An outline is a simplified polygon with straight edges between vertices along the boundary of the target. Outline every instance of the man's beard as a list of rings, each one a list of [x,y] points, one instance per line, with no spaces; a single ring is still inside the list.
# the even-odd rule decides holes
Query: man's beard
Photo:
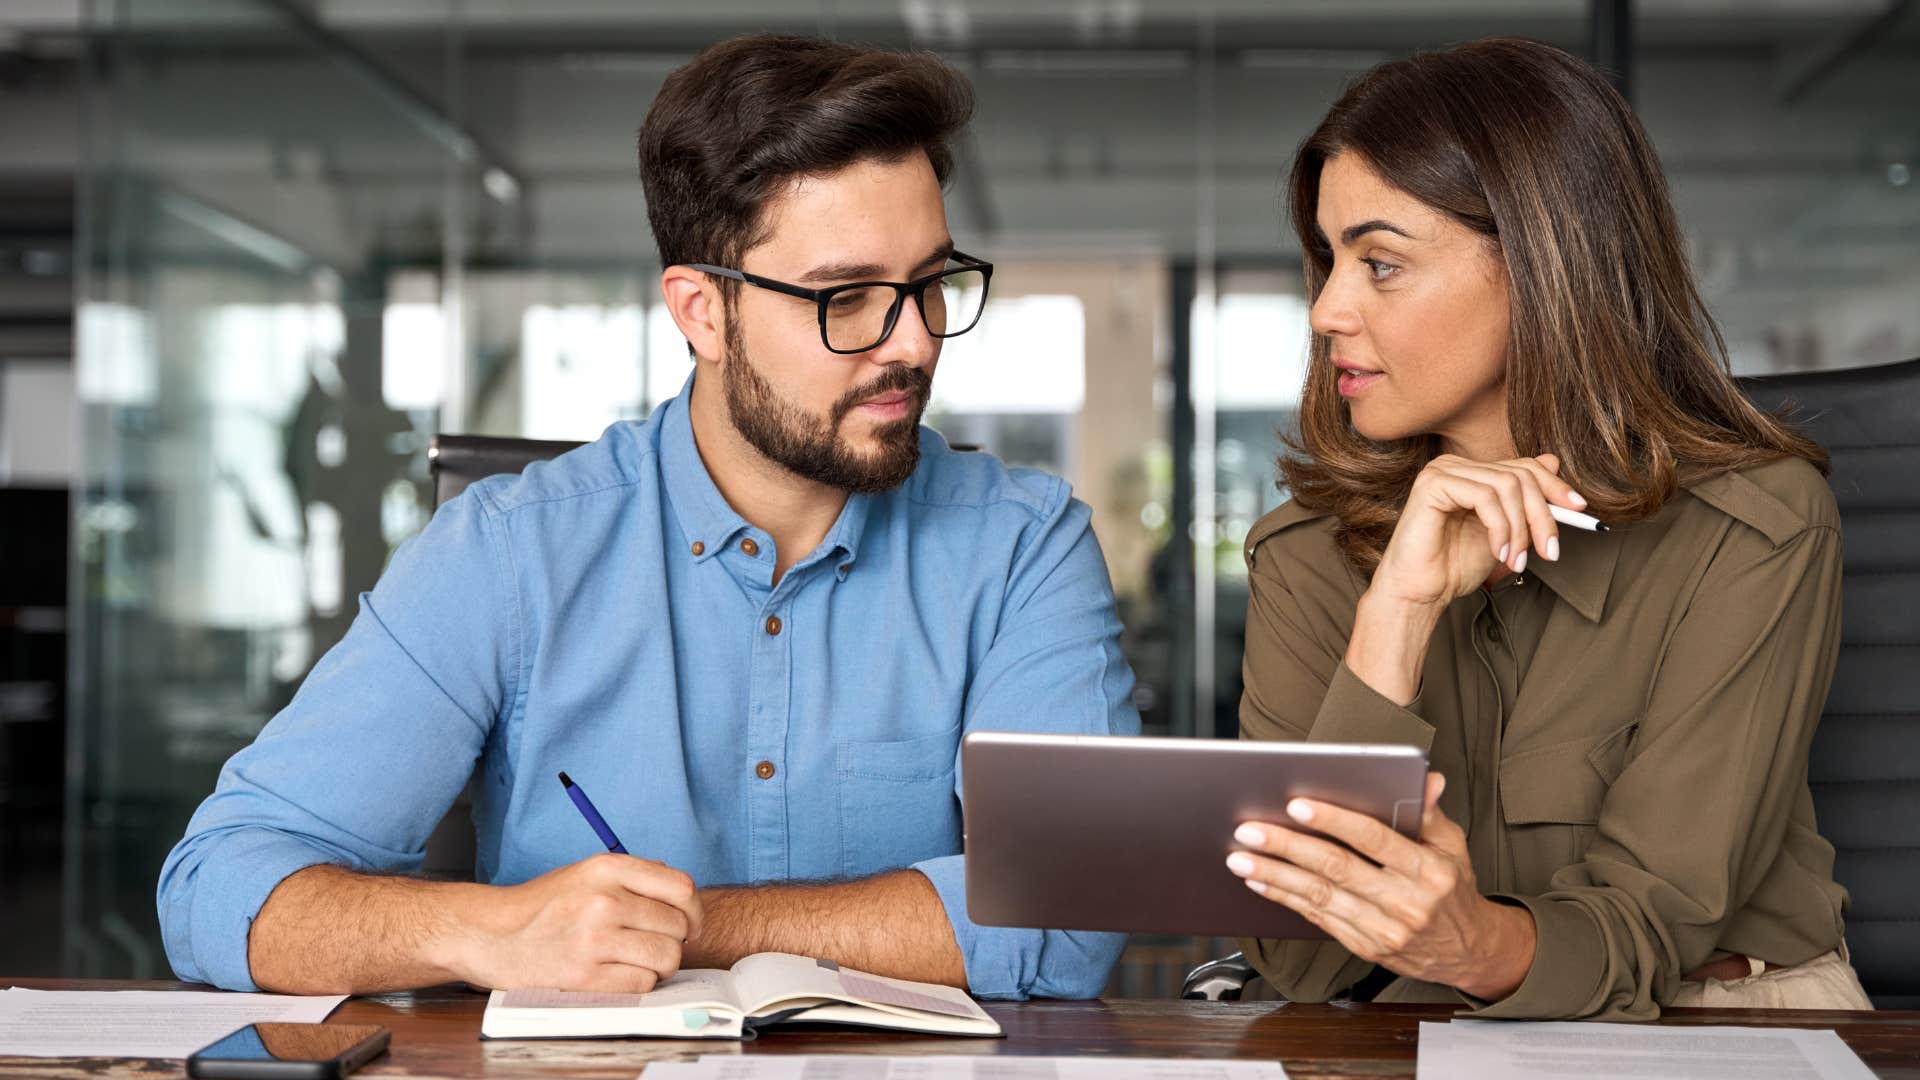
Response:
[[[929,398],[931,378],[919,368],[890,364],[878,378],[841,396],[823,420],[784,400],[747,360],[736,322],[728,327],[722,381],[733,427],[762,455],[804,479],[853,493],[877,493],[897,487],[913,473],[920,459],[918,424]],[[905,391],[911,395],[909,415],[873,429],[878,451],[868,456],[857,452],[840,438],[839,429],[846,416],[862,402],[879,395]]]

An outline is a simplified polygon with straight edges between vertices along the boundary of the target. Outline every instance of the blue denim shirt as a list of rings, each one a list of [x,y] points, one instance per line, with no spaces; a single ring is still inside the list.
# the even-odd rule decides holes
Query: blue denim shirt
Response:
[[[376,873],[417,871],[427,837],[476,767],[477,880],[515,884],[603,850],[555,777],[563,769],[588,792],[629,852],[678,866],[702,886],[851,878],[912,866],[933,883],[958,939],[972,993],[991,998],[1097,996],[1124,942],[1120,935],[980,927],[966,917],[958,759],[961,736],[972,729],[1131,734],[1139,729],[1109,578],[1084,506],[1060,479],[952,449],[923,428],[919,468],[899,490],[851,498],[825,540],[774,585],[775,542],[729,507],[705,470],[691,435],[687,384],[679,398],[559,459],[472,485],[399,550],[343,640],[320,660],[292,702],[228,763],[161,870],[157,901],[168,957],[180,978],[252,991],[246,945],[251,921],[277,883],[300,868],[325,862]]]

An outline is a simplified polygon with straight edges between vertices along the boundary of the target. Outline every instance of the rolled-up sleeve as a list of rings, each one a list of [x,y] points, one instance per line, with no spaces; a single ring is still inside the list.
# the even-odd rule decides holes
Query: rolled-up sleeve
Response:
[[[1829,525],[1814,525],[1755,556],[1749,545],[1730,546],[1717,553],[1669,644],[1624,765],[1605,793],[1594,840],[1582,859],[1553,875],[1550,891],[1535,897],[1495,897],[1531,910],[1539,938],[1532,970],[1516,992],[1497,1002],[1475,1002],[1478,1017],[1650,1020],[1675,993],[1682,975],[1710,959],[1729,920],[1747,904],[1776,860],[1797,801],[1804,797],[1809,747],[1832,677],[1838,651],[1841,567],[1839,534]]]
[[[1134,678],[1119,648],[1120,627],[1107,568],[1092,530],[1087,506],[1069,497],[1064,483],[1055,480],[1047,510],[1017,557],[1004,604],[1004,618],[968,689],[964,730],[1020,731],[1077,734],[1138,734],[1141,722],[1130,698]],[[964,856],[951,855],[915,864],[937,890],[963,956],[970,991],[979,998],[1093,998],[1099,995],[1126,942],[1123,934],[977,926],[967,917]]]
[[[1429,751],[1435,730],[1420,714],[1421,699],[1402,706],[1380,694],[1346,667],[1343,658],[1351,614],[1315,608],[1289,588],[1280,559],[1265,549],[1248,555],[1250,592],[1239,729],[1242,739],[1405,744]],[[1290,1001],[1323,1002],[1362,979],[1374,967],[1331,940],[1247,939],[1241,941],[1242,950],[1272,986]]]
[[[156,901],[167,956],[178,977],[237,990],[255,990],[246,951],[252,920],[280,881],[308,865],[333,864],[370,872],[414,872],[421,866],[425,840],[467,780],[495,718],[512,695],[519,632],[506,553],[478,489],[444,506],[421,535],[404,544],[341,642],[322,658],[289,705],[222,768],[215,790],[198,809],[162,867]]]

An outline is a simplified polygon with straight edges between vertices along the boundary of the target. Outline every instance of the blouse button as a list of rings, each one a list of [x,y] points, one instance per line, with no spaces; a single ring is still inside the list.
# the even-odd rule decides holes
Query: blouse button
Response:
[[[741,551],[749,557],[757,557],[759,550],[757,542],[750,537],[742,539],[740,546]]]
[[[756,765],[755,770],[755,775],[762,780],[766,780],[770,779],[775,775],[776,769],[772,762],[763,760]]]

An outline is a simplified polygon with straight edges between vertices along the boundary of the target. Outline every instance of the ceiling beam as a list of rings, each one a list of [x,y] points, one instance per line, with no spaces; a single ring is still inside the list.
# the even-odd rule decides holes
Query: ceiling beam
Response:
[[[526,197],[526,175],[503,154],[451,113],[444,105],[426,95],[356,43],[322,22],[296,0],[255,0],[259,5],[276,13],[312,41],[328,59],[366,84],[376,95],[462,164],[469,165],[495,199],[508,204]]]
[[[1800,103],[1816,88],[1862,54],[1870,50],[1914,10],[1917,0],[1890,0],[1885,10],[1818,48],[1789,74],[1780,99],[1783,106],[1792,106]]]

